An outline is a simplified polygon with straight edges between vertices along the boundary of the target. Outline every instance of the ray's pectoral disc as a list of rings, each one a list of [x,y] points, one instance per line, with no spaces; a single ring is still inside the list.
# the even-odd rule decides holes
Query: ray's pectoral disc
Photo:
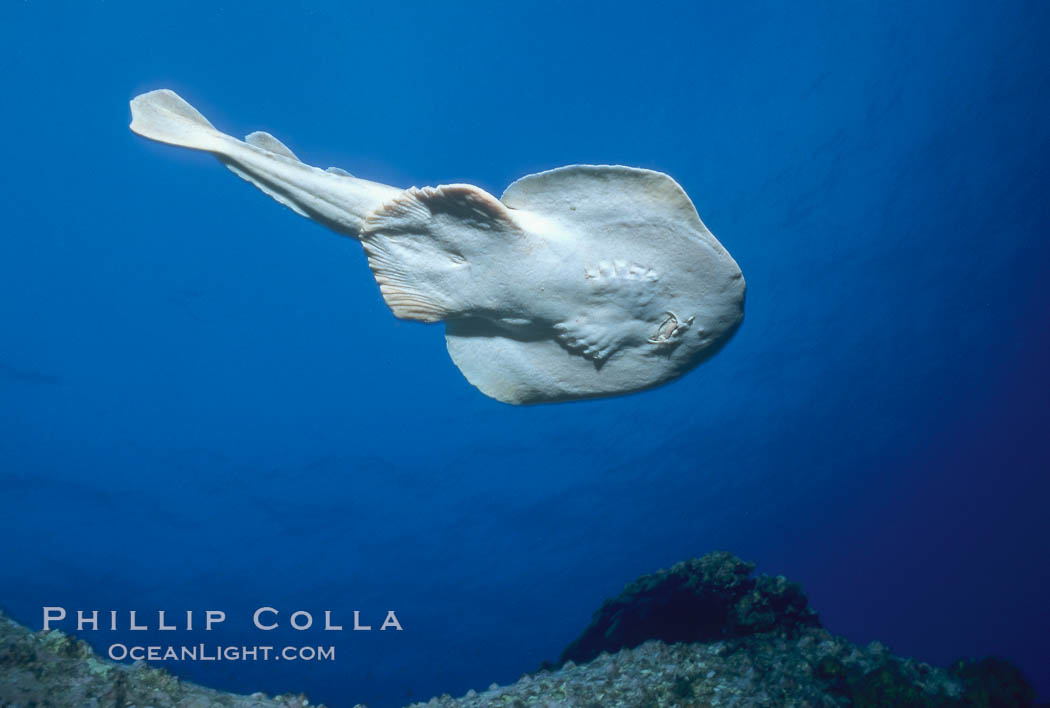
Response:
[[[386,303],[398,317],[445,323],[449,354],[469,381],[490,397],[514,404],[561,401],[631,392],[675,379],[714,352],[733,333],[743,318],[745,284],[738,265],[702,222],[687,195],[671,177],[655,171],[619,166],[575,165],[527,176],[513,183],[498,200],[478,187],[461,184],[403,190],[360,179],[337,167],[323,170],[303,164],[289,148],[268,133],[255,132],[243,142],[216,130],[201,114],[171,91],[159,89],[132,100],[132,130],[151,139],[214,153],[231,170],[292,210],[361,241]]]

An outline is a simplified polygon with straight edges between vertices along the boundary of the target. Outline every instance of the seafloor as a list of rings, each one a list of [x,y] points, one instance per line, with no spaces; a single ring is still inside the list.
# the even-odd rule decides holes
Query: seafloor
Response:
[[[601,606],[589,627],[563,651],[558,662],[522,676],[517,682],[456,698],[445,695],[412,706],[438,706],[523,708],[527,706],[606,708],[618,707],[795,706],[801,707],[964,706],[995,708],[1034,705],[1034,691],[1017,668],[1002,659],[960,660],[945,669],[897,656],[877,641],[862,647],[826,632],[799,586],[782,577],[752,576],[754,566],[721,551],[639,578]],[[0,707],[106,707],[203,708],[207,706],[301,708],[310,704],[305,695],[234,695],[183,682],[166,671],[141,664],[125,665],[98,658],[87,644],[59,631],[32,632],[0,614]]]

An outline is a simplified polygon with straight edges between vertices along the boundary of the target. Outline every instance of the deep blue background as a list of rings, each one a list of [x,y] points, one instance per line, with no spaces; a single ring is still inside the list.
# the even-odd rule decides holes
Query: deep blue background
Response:
[[[275,638],[247,630],[247,611],[261,604],[375,617],[396,608],[405,632],[337,635],[337,664],[200,664],[169,667],[200,682],[241,691],[304,691],[335,706],[383,706],[510,681],[559,653],[604,598],[641,573],[720,547],[803,583],[831,631],[933,662],[993,653],[1018,661],[1046,697],[1050,593],[1048,247],[1050,127],[1050,4],[1044,2],[830,3],[383,3],[360,7],[333,1],[262,3],[48,3],[27,0],[0,9],[0,85],[3,89],[0,266],[0,607],[38,628],[42,604],[91,609],[227,609],[231,618],[211,643],[332,642],[323,632]],[[307,161],[399,186],[471,181],[497,194],[517,176],[569,163],[620,163],[662,170],[679,180],[749,282],[746,322],[726,350],[685,378],[652,392],[606,400],[526,408],[506,407],[475,392],[446,357],[442,328],[396,321],[383,304],[358,247],[278,207],[205,156],[147,142],[128,132],[128,98],[158,86],[176,89],[224,131],[270,130]],[[100,649],[130,633],[88,635]]]

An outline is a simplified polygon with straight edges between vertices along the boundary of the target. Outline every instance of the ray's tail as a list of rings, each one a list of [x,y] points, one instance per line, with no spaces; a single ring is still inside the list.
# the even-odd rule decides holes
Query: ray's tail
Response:
[[[188,148],[215,152],[221,145],[224,134],[217,130],[201,113],[171,90],[159,89],[137,96],[130,103],[132,118],[130,129],[140,135],[157,141]]]
[[[400,189],[357,178],[342,170],[334,169],[326,171],[302,163],[290,149],[270,134],[259,131],[250,134],[242,141],[217,130],[201,113],[171,90],[161,89],[139,95],[131,101],[131,130],[146,138],[173,145],[212,153],[230,170],[294,212],[317,221],[341,234],[357,237],[367,215],[400,193]]]

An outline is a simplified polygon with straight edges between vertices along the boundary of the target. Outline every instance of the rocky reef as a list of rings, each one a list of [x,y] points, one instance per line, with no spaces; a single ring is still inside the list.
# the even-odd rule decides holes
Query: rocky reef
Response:
[[[770,634],[695,644],[668,644],[654,640],[613,654],[603,653],[584,666],[568,661],[556,670],[541,670],[505,687],[494,685],[482,693],[471,691],[459,698],[444,696],[415,704],[412,708],[484,708],[495,706],[510,708],[565,706],[584,708],[705,708],[718,706],[808,708],[823,707],[902,708],[1000,708],[1032,706],[1035,694],[1016,668],[995,659],[959,663],[947,670],[896,656],[877,641],[861,648],[818,628],[804,628],[791,638]]]
[[[623,648],[632,648],[654,638],[667,643],[686,643],[705,642],[771,632],[794,637],[804,628],[821,626],[817,614],[808,605],[808,601],[800,586],[781,577],[751,577],[755,567],[726,552],[714,552],[703,557],[678,563],[669,569],[643,576],[626,586],[621,594],[604,602],[585,631],[562,652],[559,665],[571,660],[578,664],[592,660],[602,652],[615,652]]]
[[[1017,668],[1002,660],[960,661],[945,669],[897,656],[877,641],[862,647],[826,632],[799,585],[779,576],[751,577],[755,567],[726,552],[715,552],[636,579],[619,595],[604,602],[582,634],[565,648],[558,660],[508,686],[491,685],[488,690],[454,699],[448,695],[415,704],[413,708],[568,706],[587,708],[706,708],[712,706],[903,708],[1005,708],[1032,706],[1036,694]]]
[[[1033,706],[1036,694],[1016,667],[997,658],[958,662],[944,669],[897,656],[877,641],[861,647],[825,631],[800,586],[781,577],[753,576],[754,565],[719,551],[636,579],[619,595],[604,602],[582,634],[565,648],[557,663],[549,663],[508,686],[493,684],[486,690],[455,698],[445,695],[412,705],[416,708],[525,708],[531,706],[597,708],[704,708],[716,706],[853,707],[1011,708]],[[232,708],[302,708],[310,704],[304,696],[236,696],[183,682],[164,671],[140,664],[129,666],[98,659],[87,644],[57,631],[33,633],[0,615],[0,707],[67,706],[186,708],[225,706]],[[353,705],[351,686],[345,705]]]

